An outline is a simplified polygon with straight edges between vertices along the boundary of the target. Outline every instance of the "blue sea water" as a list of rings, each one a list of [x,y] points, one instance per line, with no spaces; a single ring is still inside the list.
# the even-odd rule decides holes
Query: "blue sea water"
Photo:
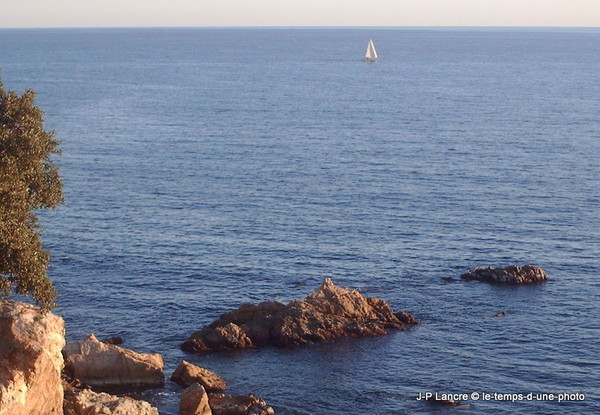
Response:
[[[253,393],[264,398],[280,415],[363,414],[442,414],[468,409],[471,414],[600,414],[600,266],[600,29],[437,29],[132,29],[0,30],[0,69],[5,89],[36,89],[48,128],[55,129],[64,153],[58,160],[65,185],[66,205],[42,214],[45,246],[53,252],[50,275],[61,294],[56,312],[65,318],[69,341],[93,331],[98,337],[121,334],[127,348],[163,354],[168,376],[182,358],[220,373],[228,382],[230,393]],[[241,303],[302,298],[326,277],[415,314],[423,323],[408,331],[372,338],[350,339],[295,349],[269,348],[203,356],[185,354],[178,346],[194,331]],[[460,274],[471,267],[530,263],[545,268],[552,279],[541,285],[508,288],[458,280]],[[470,407],[440,408],[415,400],[426,391],[456,393],[584,393],[584,402],[468,400]],[[164,414],[176,415],[181,388],[167,381],[165,387],[140,393]],[[373,65],[361,60],[369,37],[374,39],[381,59]]]

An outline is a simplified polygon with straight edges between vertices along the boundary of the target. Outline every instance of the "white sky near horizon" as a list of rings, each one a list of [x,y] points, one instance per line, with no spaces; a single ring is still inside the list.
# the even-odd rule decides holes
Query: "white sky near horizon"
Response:
[[[55,27],[129,27],[184,26],[216,27],[227,26],[508,26],[547,27],[600,27],[600,0],[0,0],[0,28]]]

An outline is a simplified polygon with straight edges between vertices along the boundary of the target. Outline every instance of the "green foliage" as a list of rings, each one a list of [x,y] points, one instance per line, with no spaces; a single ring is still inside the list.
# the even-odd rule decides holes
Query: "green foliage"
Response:
[[[32,296],[35,301],[46,310],[52,309],[57,295],[47,275],[50,254],[43,249],[40,237],[41,226],[34,212],[39,209],[51,209],[63,202],[62,185],[57,166],[51,160],[52,154],[60,154],[57,148],[60,142],[54,138],[54,133],[43,130],[43,112],[34,103],[35,93],[30,89],[21,96],[13,91],[5,91],[0,80],[0,298],[9,296],[13,291],[18,294]]]

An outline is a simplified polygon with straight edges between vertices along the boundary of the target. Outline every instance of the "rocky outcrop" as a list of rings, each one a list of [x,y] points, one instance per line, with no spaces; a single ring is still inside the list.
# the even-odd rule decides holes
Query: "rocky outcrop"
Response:
[[[147,402],[127,397],[120,397],[104,393],[98,393],[88,389],[82,390],[71,390],[65,394],[64,415],[159,415],[159,411]]]
[[[43,314],[39,308],[23,303],[0,300],[0,415],[62,415],[63,390],[61,380],[61,373],[63,366],[61,351],[65,343],[64,336],[64,322],[61,318],[51,313]]]
[[[199,383],[207,392],[216,392],[226,390],[226,382],[221,376],[204,368],[192,364],[184,360],[179,365],[171,377],[171,380],[183,386],[187,387],[195,383]]]
[[[187,387],[182,394],[180,404],[180,415],[274,415],[274,410],[265,403],[265,401],[252,395],[225,395],[221,393],[213,393],[207,396],[207,391],[225,390],[226,386],[225,382],[219,375],[183,360],[170,379]]]
[[[83,341],[67,344],[63,351],[65,362],[65,372],[70,376],[91,387],[99,387],[116,386],[123,387],[156,386],[162,385],[164,381],[163,370],[163,360],[160,354],[139,353],[117,346],[101,342],[92,334],[84,337]]]
[[[265,401],[252,395],[234,395],[212,394],[209,398],[209,404],[213,415],[274,415],[274,410],[267,405]]]
[[[212,415],[211,409],[209,405],[209,398],[204,388],[198,383],[194,383],[183,391],[180,402],[180,408],[179,415]]]
[[[465,280],[475,280],[501,284],[516,284],[539,283],[547,280],[548,276],[545,271],[541,268],[530,265],[517,266],[516,265],[498,268],[477,268],[473,270],[470,270],[460,276]]]
[[[295,346],[309,343],[329,340],[344,336],[352,336],[379,335],[387,333],[389,329],[403,330],[406,324],[413,324],[418,321],[404,311],[399,317],[384,300],[365,297],[357,291],[338,287],[327,277],[319,288],[302,300],[295,300],[286,305],[278,302],[264,302],[257,305],[245,304],[238,309],[224,314],[221,318],[192,335],[182,346],[185,351],[196,352],[208,352],[267,345],[283,346]]]

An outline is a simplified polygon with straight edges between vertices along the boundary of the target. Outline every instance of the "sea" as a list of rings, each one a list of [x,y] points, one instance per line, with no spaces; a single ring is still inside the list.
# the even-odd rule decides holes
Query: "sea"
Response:
[[[60,294],[55,312],[65,318],[68,342],[93,332],[98,338],[121,335],[127,348],[164,355],[166,386],[135,393],[167,415],[177,415],[181,388],[167,379],[182,359],[218,372],[228,382],[228,393],[259,395],[281,415],[410,414],[600,414],[600,29],[504,28],[116,28],[112,29],[0,29],[0,71],[5,90],[36,90],[38,106],[45,110],[45,124],[62,142],[62,155],[53,158],[61,168],[66,204],[41,213],[44,246],[53,253],[49,274]],[[288,349],[266,348],[206,355],[187,354],[179,346],[192,333],[243,303],[304,298],[326,277],[415,315],[422,323],[406,331]],[[545,284],[513,287],[462,281],[459,276],[469,268],[529,264],[544,268],[551,278]],[[460,407],[441,407],[417,399],[427,393],[468,394]],[[380,57],[374,64],[363,61],[368,39],[373,38]]]

